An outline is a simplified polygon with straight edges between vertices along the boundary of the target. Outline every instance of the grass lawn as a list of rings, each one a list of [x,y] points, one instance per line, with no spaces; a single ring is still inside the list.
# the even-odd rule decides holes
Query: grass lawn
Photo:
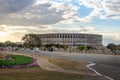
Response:
[[[82,71],[91,72],[91,70],[90,70],[86,67],[87,63],[80,61],[82,62],[78,61],[74,61],[72,60],[62,59],[56,58],[44,57],[46,59],[50,62],[54,64],[63,68],[63,69],[72,70]]]
[[[83,76],[81,75],[67,73],[55,72],[51,71],[47,71],[43,70],[39,67],[31,67],[27,68],[0,68],[0,80],[83,80]]]
[[[54,64],[63,68],[64,69],[72,70],[76,70],[76,66],[80,63],[76,61],[72,61],[64,59],[55,58],[43,57],[46,59],[50,62]]]

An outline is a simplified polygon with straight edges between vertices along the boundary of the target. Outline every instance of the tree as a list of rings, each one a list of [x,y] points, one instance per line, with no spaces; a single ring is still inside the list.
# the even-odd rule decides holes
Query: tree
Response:
[[[0,42],[0,47],[4,47],[5,46],[3,42]]]
[[[116,56],[117,45],[116,45],[112,43],[111,43],[107,45],[108,50],[109,48]]]
[[[25,35],[22,39],[24,44],[24,47],[30,48],[37,47],[41,47],[42,45],[42,44],[41,40],[39,36],[35,34],[29,34]]]
[[[34,39],[35,43],[34,42],[35,47],[41,47],[42,46],[42,42],[40,37],[36,35],[35,37],[34,35]]]
[[[67,50],[68,46],[67,45],[63,45],[63,49],[66,50]]]
[[[56,45],[54,44],[46,44],[45,46],[46,48],[50,48],[54,46],[56,47]]]
[[[80,50],[81,51],[85,49],[85,46],[79,45],[81,46],[77,46],[77,50]]]
[[[15,47],[16,45],[16,43],[9,41],[5,41],[4,44],[6,46],[10,46]]]
[[[117,45],[117,50],[119,50],[120,52],[120,45]]]

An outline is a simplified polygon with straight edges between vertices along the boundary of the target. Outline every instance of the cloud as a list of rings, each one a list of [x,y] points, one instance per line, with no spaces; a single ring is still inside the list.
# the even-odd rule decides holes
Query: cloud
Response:
[[[110,0],[105,0],[102,2],[104,13],[104,15],[102,15],[102,18],[108,19],[106,18],[110,19],[108,18],[116,19],[120,19],[120,0],[112,0],[114,1]]]
[[[25,27],[27,26],[19,26],[7,25],[3,24],[5,25],[0,25],[0,29],[4,29],[2,30],[0,30],[0,41],[5,41],[10,40],[16,42],[17,41],[21,41],[22,37],[26,34],[31,33],[45,33],[43,32],[47,31],[48,27],[43,26],[39,27],[29,26]],[[4,30],[4,31],[3,32],[3,30]]]
[[[1,21],[0,19],[0,24],[15,25],[33,26],[48,25],[50,25],[60,23],[66,23],[71,24],[75,22],[79,23],[80,22],[89,22],[89,23],[95,19],[93,18],[107,19],[111,18],[114,19],[120,19],[120,8],[119,10],[120,4],[119,6],[120,1],[118,0],[110,1],[112,0],[74,0],[76,1],[70,0],[35,0],[0,0],[0,15]],[[90,14],[82,18],[79,17],[79,12],[77,12],[81,7],[82,5],[89,8],[92,8],[93,10]],[[3,16],[5,17],[2,17]]]
[[[86,17],[92,18],[91,19],[93,20],[94,17],[99,17],[101,19],[120,19],[120,0],[84,0],[82,1],[82,5],[83,5],[87,7],[95,9]]]
[[[100,34],[104,35],[104,37],[117,41],[120,41],[120,33],[114,32],[104,32]]]
[[[0,25],[0,31],[4,31],[4,27],[1,27]]]
[[[34,5],[25,8],[20,12],[16,13],[12,13],[5,17],[0,21],[1,24],[20,25],[30,26],[33,25],[31,26],[47,25],[55,24],[63,21],[65,22],[66,21],[75,21],[76,17],[77,17],[76,15],[76,11],[78,8],[78,7],[68,4],[63,3],[51,2],[48,3],[48,2],[44,3],[40,3],[36,5],[32,4]]]
[[[21,10],[25,7],[32,3],[33,3],[34,0],[0,0],[0,13],[4,13],[3,14],[7,13],[11,13],[16,12]]]
[[[27,26],[28,27],[24,26],[20,26],[6,25],[0,25],[2,27],[4,27],[4,31],[9,33],[9,34],[18,32],[16,33],[24,33],[25,34],[30,32],[32,31],[36,32],[34,31],[39,30],[37,31],[47,29],[47,27],[41,26],[41,27]]]

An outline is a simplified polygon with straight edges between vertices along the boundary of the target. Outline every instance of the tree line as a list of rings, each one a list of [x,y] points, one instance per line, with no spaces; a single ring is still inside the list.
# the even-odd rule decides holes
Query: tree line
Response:
[[[34,49],[32,48],[37,47],[42,48],[40,47],[50,48],[55,47],[59,49],[60,48],[66,49],[69,47],[67,45],[53,44],[49,44],[43,45],[40,38],[36,36],[32,35],[34,36],[28,39],[24,38],[26,37],[23,38],[24,42],[23,44],[18,44],[14,42],[9,41],[1,42],[0,43],[0,47],[8,47],[6,46],[17,47],[27,48]],[[106,47],[108,49],[113,53],[116,55],[116,54],[120,54],[120,44],[118,45],[117,45],[113,43],[109,43]],[[84,47],[86,46],[80,45],[79,47],[78,45],[76,49],[82,51],[83,50],[87,51],[88,50],[96,50],[97,48],[90,46]]]
[[[118,45],[111,43],[106,46],[109,50],[110,49],[116,56],[117,53],[120,54],[120,44]]]

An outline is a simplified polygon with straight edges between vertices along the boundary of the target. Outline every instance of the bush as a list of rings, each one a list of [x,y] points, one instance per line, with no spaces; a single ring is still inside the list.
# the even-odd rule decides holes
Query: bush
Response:
[[[85,49],[85,47],[83,46],[77,46],[77,50],[80,50],[81,51]]]

